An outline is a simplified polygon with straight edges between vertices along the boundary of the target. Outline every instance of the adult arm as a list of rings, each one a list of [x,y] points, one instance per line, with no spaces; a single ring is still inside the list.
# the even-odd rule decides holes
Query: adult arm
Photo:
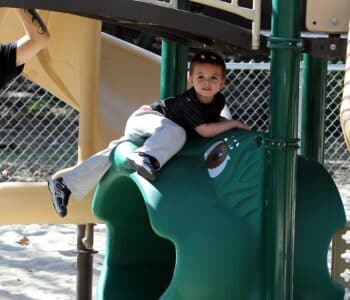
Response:
[[[25,35],[17,41],[17,48],[16,65],[19,66],[25,63],[30,59],[35,56],[38,52],[46,46],[49,39],[49,34],[47,29],[45,25],[39,15],[33,10],[24,9],[16,9],[16,12],[21,21],[22,24],[25,31]]]
[[[232,120],[234,119],[229,120],[221,118],[220,121],[211,123],[205,123],[195,127],[195,131],[201,136],[206,138],[213,137],[219,134],[232,129],[237,129],[250,130],[249,126],[238,120]]]

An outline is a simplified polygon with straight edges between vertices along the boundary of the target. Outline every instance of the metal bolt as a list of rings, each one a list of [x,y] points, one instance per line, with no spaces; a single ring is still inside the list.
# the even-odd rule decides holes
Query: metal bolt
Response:
[[[330,50],[335,51],[337,47],[336,44],[335,45],[334,43],[330,44],[330,48],[329,46]]]
[[[334,26],[338,25],[338,18],[334,16],[331,18],[331,24],[336,25]]]

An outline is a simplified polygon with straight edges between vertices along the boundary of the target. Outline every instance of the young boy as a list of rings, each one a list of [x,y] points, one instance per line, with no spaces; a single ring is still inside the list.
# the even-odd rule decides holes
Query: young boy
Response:
[[[194,133],[206,138],[215,136],[225,131],[235,128],[249,130],[248,126],[237,120],[227,119],[219,116],[225,105],[225,97],[219,92],[224,85],[226,70],[224,61],[217,53],[207,51],[196,54],[190,63],[189,78],[192,88],[177,96],[158,101],[150,105],[142,106],[130,116],[126,124],[125,133],[121,139],[111,142],[108,148],[94,155],[62,175],[48,180],[48,185],[51,193],[54,207],[59,215],[63,218],[67,213],[67,206],[69,197],[71,193],[79,200],[90,192],[110,167],[109,155],[112,149],[122,142],[128,140],[133,141],[146,138],[144,144],[129,155],[127,159],[132,169],[145,178],[151,181],[156,179],[158,170],[182,148],[186,140],[186,134]]]
[[[0,88],[17,76],[22,72],[24,65],[28,60],[36,55],[39,51],[45,47],[49,39],[49,34],[45,25],[40,17],[35,10],[23,9],[16,9],[16,13],[21,21],[26,34],[17,41],[14,41],[8,44],[0,44]]]

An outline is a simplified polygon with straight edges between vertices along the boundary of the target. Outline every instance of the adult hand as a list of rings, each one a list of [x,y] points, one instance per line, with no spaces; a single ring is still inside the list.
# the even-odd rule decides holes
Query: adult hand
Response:
[[[18,66],[23,64],[36,55],[39,51],[45,47],[49,39],[49,34],[45,24],[41,18],[34,9],[29,9],[17,8],[16,11],[17,14],[20,19],[26,34],[22,38],[17,41],[17,52],[16,65]]]

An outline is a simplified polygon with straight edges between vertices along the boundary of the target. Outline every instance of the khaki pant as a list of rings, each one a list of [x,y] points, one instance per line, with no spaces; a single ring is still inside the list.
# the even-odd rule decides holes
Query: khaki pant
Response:
[[[174,122],[166,118],[160,113],[152,110],[147,106],[142,106],[139,110],[135,111],[129,118],[125,126],[124,136],[117,140],[112,141],[107,148],[93,155],[61,175],[64,182],[70,190],[76,199],[83,199],[97,184],[111,165],[109,156],[112,150],[122,142],[127,141],[135,141],[146,138],[145,143],[134,151],[138,152],[142,152],[152,156],[157,159],[161,167],[182,148],[186,140],[186,134],[185,130]]]

